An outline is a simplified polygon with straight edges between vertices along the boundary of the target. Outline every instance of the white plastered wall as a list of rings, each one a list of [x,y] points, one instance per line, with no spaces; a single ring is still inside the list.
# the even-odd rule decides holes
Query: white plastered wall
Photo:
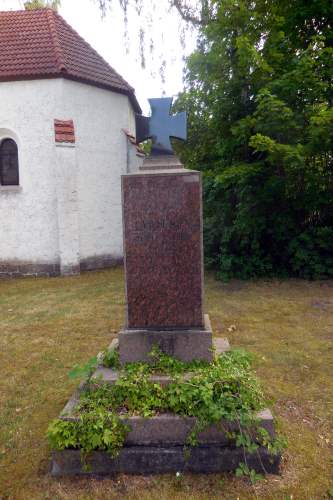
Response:
[[[36,81],[5,82],[0,84],[0,140],[5,137],[11,137],[18,142],[20,189],[0,187],[0,215],[1,219],[0,234],[0,262],[24,262],[45,264],[57,262],[58,256],[58,231],[56,217],[56,198],[53,178],[54,162],[54,140],[52,119],[54,115],[61,87],[61,80],[42,80]]]
[[[73,119],[74,123],[76,139],[76,155],[78,166],[78,183],[80,234],[80,256],[81,260],[102,256],[108,256],[116,260],[121,259],[123,254],[122,237],[121,190],[121,175],[127,172],[127,149],[126,138],[122,129],[133,129],[133,113],[127,96],[72,81],[63,80],[63,119]]]
[[[122,234],[120,176],[127,171],[127,152],[126,137],[121,129],[130,129],[133,133],[134,115],[129,100],[126,96],[77,82],[60,79],[46,79],[21,82],[0,83],[0,138],[12,137],[17,141],[19,150],[20,188],[7,189],[0,187],[0,215],[2,222],[0,232],[0,262],[15,262],[43,264],[58,263],[64,267],[78,264],[71,260],[75,254],[80,261],[106,256],[116,260],[122,258]],[[74,120],[76,140],[74,152],[60,152],[55,145],[53,119]],[[72,183],[61,201],[59,195],[62,175],[64,183],[68,182],[68,172],[63,162],[69,157],[68,169],[76,168],[76,186]],[[73,227],[66,228],[67,207],[63,212],[64,216],[59,225],[59,203],[67,202],[76,212],[77,224],[72,216],[67,220]],[[71,245],[70,231],[73,231],[73,243],[76,248],[65,248],[60,235],[66,235],[65,245]],[[73,204],[73,192],[76,200]],[[60,258],[67,260],[61,263]]]

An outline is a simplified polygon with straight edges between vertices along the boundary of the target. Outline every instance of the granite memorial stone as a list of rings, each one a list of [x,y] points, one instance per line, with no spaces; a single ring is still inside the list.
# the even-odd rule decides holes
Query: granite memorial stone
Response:
[[[123,192],[124,242],[127,301],[127,328],[165,329],[203,327],[202,292],[202,232],[201,209],[201,184],[200,173],[183,170],[177,171],[160,170],[144,172],[134,175],[123,176],[122,188]]]
[[[139,172],[122,176],[123,223],[127,310],[125,328],[119,335],[120,361],[125,362],[149,360],[148,355],[154,345],[158,345],[166,353],[187,361],[194,359],[212,360],[212,335],[208,318],[204,319],[203,306],[203,264],[201,172],[186,170],[172,153],[170,137],[186,138],[186,117],[184,113],[169,117],[172,99],[151,99],[152,118],[139,116],[136,124],[140,140],[152,137],[152,155],[146,159]]]

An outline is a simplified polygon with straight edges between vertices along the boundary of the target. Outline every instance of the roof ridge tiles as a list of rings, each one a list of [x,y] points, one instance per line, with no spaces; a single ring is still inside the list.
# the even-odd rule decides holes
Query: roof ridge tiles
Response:
[[[47,17],[50,33],[53,44],[57,66],[60,73],[67,71],[63,57],[63,52],[59,40],[54,17],[54,13],[55,13],[53,9],[49,8],[45,9]]]

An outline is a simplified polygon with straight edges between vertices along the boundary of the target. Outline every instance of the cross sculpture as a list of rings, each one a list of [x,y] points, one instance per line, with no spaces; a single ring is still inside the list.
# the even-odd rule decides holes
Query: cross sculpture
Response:
[[[173,98],[150,98],[149,101],[152,112],[151,117],[146,117],[136,114],[136,141],[139,143],[149,138],[152,138],[152,146],[151,155],[155,156],[160,155],[173,155],[174,153],[170,141],[170,137],[174,137],[179,139],[186,140],[187,136],[186,129],[186,112],[182,112],[172,116],[169,116]]]

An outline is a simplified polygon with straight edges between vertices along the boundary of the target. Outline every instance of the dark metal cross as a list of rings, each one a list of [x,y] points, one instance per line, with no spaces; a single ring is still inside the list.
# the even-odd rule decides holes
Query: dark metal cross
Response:
[[[172,98],[151,98],[153,99],[148,99],[152,112],[151,118],[136,114],[136,141],[139,143],[149,138],[152,138],[152,155],[174,155],[170,141],[170,137],[180,138],[178,139],[186,140],[187,136],[186,121],[186,112],[182,112],[172,116],[170,116],[170,112],[172,103]]]

